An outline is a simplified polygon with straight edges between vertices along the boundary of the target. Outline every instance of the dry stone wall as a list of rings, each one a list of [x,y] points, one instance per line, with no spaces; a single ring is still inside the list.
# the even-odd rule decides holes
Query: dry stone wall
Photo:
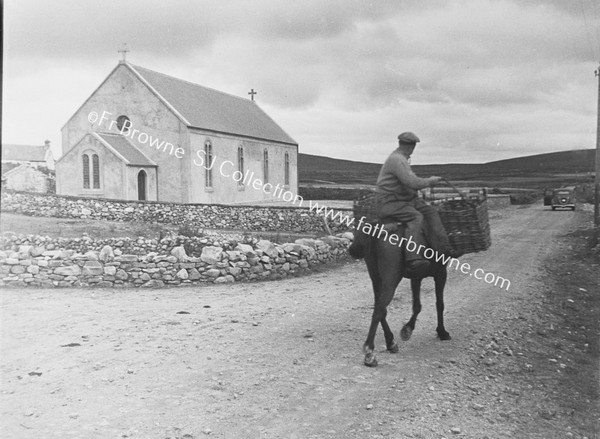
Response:
[[[341,235],[324,237],[320,239],[298,239],[293,243],[275,244],[267,240],[254,239],[247,242],[206,238],[170,237],[160,241],[145,239],[118,239],[96,240],[86,237],[74,239],[54,239],[46,237],[6,234],[0,237],[0,286],[17,287],[143,287],[150,288],[209,283],[221,283],[283,278],[302,274],[321,264],[345,258],[353,235],[347,232]]]
[[[19,213],[32,216],[120,221],[139,221],[153,223],[159,223],[206,229],[230,229],[250,231],[279,231],[301,233],[339,233],[349,230],[346,224],[328,219],[326,228],[323,213],[312,211],[306,206],[239,206],[208,204],[188,204],[110,200],[106,199],[86,198],[17,192],[2,191],[2,211]],[[341,212],[340,216],[352,218],[352,211],[348,209],[335,209],[334,213]]]

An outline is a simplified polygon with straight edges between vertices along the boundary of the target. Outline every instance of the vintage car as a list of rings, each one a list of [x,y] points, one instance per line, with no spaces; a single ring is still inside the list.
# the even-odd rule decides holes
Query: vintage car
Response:
[[[552,202],[552,210],[555,210],[557,208],[570,208],[575,211],[575,187],[562,187],[564,188],[555,189],[553,193]]]

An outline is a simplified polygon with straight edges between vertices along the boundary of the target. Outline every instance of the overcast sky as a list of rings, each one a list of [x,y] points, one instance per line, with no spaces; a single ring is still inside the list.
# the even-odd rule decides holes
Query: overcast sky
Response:
[[[61,127],[118,63],[124,41],[130,50],[126,59],[136,65],[243,97],[254,87],[258,104],[300,145],[300,152],[361,161],[381,163],[395,147],[398,133],[413,130],[421,139],[412,163],[476,163],[546,152],[595,147],[598,81],[593,74],[600,60],[600,5],[598,0],[429,0],[213,0],[209,1],[133,0],[55,0],[49,3],[31,0],[5,0],[2,143],[41,144],[47,138],[59,150]]]

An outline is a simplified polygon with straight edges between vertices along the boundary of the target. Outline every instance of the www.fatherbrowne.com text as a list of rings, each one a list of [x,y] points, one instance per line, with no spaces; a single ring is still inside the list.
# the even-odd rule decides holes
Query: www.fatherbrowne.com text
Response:
[[[469,263],[460,263],[458,259],[447,256],[422,245],[417,246],[410,235],[408,238],[389,233],[379,224],[373,225],[365,221],[365,216],[359,219],[358,224],[354,225],[355,218],[343,214],[341,210],[336,211],[320,205],[316,202],[309,200],[309,210],[348,227],[357,229],[368,235],[382,239],[393,245],[404,246],[405,250],[421,254],[426,258],[451,267],[455,263],[455,270],[494,285],[508,290],[510,286],[510,281],[480,268],[472,270]],[[232,179],[240,184],[251,187],[256,190],[260,190],[271,196],[302,207],[304,202],[302,197],[287,190],[282,186],[264,182],[260,178],[256,178],[253,171],[242,172],[238,170],[231,172],[235,167],[234,163],[228,160],[221,161],[214,155],[208,156],[204,150],[198,150],[195,157],[192,161],[195,166],[208,170],[213,170],[219,161],[218,170],[223,177]],[[125,120],[120,124],[115,120],[110,119],[111,113],[104,110],[100,116],[97,112],[93,111],[88,114],[88,121],[101,127],[106,123],[109,130],[116,130],[122,135],[136,140],[140,143],[164,152],[181,159],[185,154],[185,150],[170,143],[163,141],[133,127],[131,121]]]
[[[407,237],[401,237],[396,234],[387,232],[382,224],[372,224],[364,221],[367,220],[363,215],[355,226],[355,218],[345,215],[340,211],[336,212],[324,206],[321,206],[316,202],[309,200],[309,209],[325,217],[350,227],[354,226],[355,229],[359,230],[368,235],[386,241],[392,245],[403,246],[406,251],[413,252],[437,263],[441,263],[462,273],[496,286],[509,290],[511,284],[509,280],[486,271],[480,268],[473,269],[468,263],[461,263],[457,258],[453,258],[423,245],[418,245],[412,240],[412,236]]]

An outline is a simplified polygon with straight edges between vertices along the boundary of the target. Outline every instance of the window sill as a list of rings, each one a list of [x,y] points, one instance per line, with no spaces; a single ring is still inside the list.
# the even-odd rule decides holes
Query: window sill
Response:
[[[206,187],[205,190],[205,192],[209,193],[213,193],[214,192],[214,188],[212,187]]]
[[[80,191],[79,196],[84,196],[82,197],[89,196],[103,196],[104,194],[105,193],[101,190],[91,190],[85,189]]]

